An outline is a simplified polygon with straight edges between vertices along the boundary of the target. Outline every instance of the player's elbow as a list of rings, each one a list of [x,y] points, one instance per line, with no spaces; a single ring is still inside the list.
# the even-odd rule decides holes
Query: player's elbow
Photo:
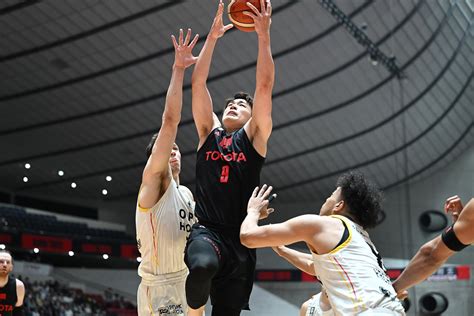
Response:
[[[248,248],[256,248],[255,235],[250,232],[245,231],[241,231],[240,234],[240,241],[242,245]]]
[[[271,92],[273,89],[274,84],[274,80],[272,76],[265,76],[267,77],[263,78],[257,82],[256,89],[256,94],[259,93],[271,93]]]
[[[162,128],[168,125],[171,126],[178,126],[181,119],[181,114],[179,113],[171,113],[167,111],[166,110],[164,114],[163,112],[162,121]]]

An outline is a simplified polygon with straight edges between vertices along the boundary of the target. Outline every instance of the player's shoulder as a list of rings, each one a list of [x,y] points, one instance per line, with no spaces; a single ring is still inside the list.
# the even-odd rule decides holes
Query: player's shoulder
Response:
[[[193,199],[193,195],[190,189],[183,185],[179,185],[179,189],[180,191],[185,193],[187,195],[192,199]]]
[[[16,287],[19,288],[24,289],[25,287],[24,283],[19,279],[17,278],[15,279],[16,283]]]

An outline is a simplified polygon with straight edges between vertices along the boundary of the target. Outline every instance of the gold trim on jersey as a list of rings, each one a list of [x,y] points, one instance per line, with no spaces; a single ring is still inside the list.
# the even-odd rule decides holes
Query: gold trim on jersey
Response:
[[[329,254],[333,254],[338,252],[347,246],[350,242],[352,238],[352,228],[351,223],[347,221],[347,220],[344,216],[338,215],[330,215],[330,217],[336,218],[342,220],[345,224],[348,230],[349,234],[349,235],[345,241],[340,245],[328,253]]]
[[[140,212],[147,212],[152,208],[145,208],[141,207],[139,203],[137,203],[137,207]]]

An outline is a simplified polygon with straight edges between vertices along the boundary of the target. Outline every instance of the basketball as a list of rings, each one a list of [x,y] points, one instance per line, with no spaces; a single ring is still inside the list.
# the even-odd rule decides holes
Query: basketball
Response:
[[[260,0],[232,0],[228,6],[228,13],[230,21],[234,24],[235,27],[242,31],[247,32],[254,32],[254,24],[252,18],[242,13],[245,11],[254,12],[247,6],[247,2],[249,2],[255,6],[260,12],[261,9]]]

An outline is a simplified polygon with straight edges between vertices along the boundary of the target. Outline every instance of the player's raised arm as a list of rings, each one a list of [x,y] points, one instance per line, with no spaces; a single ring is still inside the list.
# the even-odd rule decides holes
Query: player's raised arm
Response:
[[[181,118],[182,102],[182,92],[185,69],[195,63],[197,58],[192,55],[192,50],[198,39],[197,34],[191,42],[191,29],[188,29],[186,39],[181,28],[178,42],[172,34],[172,40],[175,50],[175,60],[173,66],[172,74],[166,98],[164,112],[162,118],[161,127],[153,144],[149,153],[149,157],[142,176],[142,184],[139,197],[139,205],[143,208],[148,208],[153,206],[159,199],[163,191],[162,185],[165,180],[168,184],[171,177],[169,162],[176,136],[179,123]]]
[[[207,80],[214,50],[218,39],[223,36],[226,31],[233,27],[233,24],[224,25],[222,15],[223,15],[224,5],[222,0],[219,3],[217,12],[205,43],[201,51],[192,76],[192,111],[199,138],[199,148],[213,128],[218,124],[218,121],[215,117],[213,110],[212,98],[207,87]]]
[[[274,84],[275,70],[271,49],[270,31],[272,7],[270,0],[261,0],[261,9],[260,11],[248,2],[249,11],[244,13],[253,19],[258,39],[258,51],[256,75],[256,85],[254,99],[254,105],[252,111],[252,118],[246,127],[246,131],[252,141],[255,148],[260,155],[266,156],[267,146],[267,142],[270,136],[272,129],[272,93]]]

